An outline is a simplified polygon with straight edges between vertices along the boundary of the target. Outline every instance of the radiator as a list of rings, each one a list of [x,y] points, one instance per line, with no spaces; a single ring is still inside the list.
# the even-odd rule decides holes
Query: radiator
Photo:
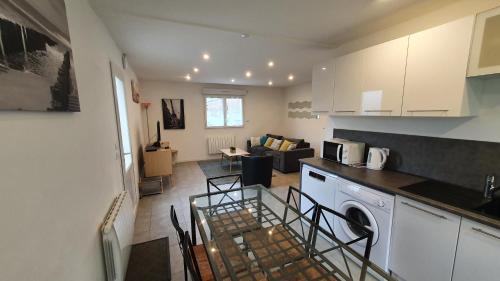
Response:
[[[208,154],[216,154],[220,153],[220,149],[229,148],[232,146],[234,147],[236,143],[236,137],[233,135],[226,135],[224,136],[209,136],[208,139]]]
[[[135,219],[134,212],[134,208],[129,194],[127,191],[123,191],[115,200],[111,208],[101,229],[106,271],[108,281],[121,281],[125,280],[126,271],[130,254],[130,250],[132,245]]]

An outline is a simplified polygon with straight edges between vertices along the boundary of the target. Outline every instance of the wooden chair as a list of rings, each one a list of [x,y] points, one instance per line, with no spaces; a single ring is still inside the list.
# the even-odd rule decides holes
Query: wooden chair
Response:
[[[252,251],[261,265],[268,268],[279,267],[308,256],[308,251],[307,247],[300,243],[296,237],[299,235],[308,241],[311,241],[313,233],[313,227],[310,227],[311,222],[315,222],[318,205],[318,203],[308,195],[295,188],[290,185],[287,197],[287,207],[285,208],[282,220],[285,224],[279,224],[264,228],[259,231],[244,234],[244,241]],[[301,215],[309,218],[309,222],[305,222],[302,217],[297,215],[300,211],[300,202],[302,202],[302,206],[310,206],[306,210],[302,210]],[[308,223],[310,229],[306,229]]]

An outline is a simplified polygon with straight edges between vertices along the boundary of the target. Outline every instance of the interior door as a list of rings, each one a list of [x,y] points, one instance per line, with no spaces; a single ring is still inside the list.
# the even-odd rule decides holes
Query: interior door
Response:
[[[117,124],[117,129],[119,138],[122,174],[124,190],[128,191],[132,199],[134,206],[136,206],[139,198],[138,189],[136,185],[133,161],[129,127],[128,125],[127,102],[127,97],[123,72],[119,67],[111,63],[111,70],[112,76],[111,76],[113,88],[115,105],[115,112]]]

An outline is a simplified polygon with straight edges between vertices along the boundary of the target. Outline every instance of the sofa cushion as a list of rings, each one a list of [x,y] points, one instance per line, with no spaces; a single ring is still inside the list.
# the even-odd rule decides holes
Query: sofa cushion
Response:
[[[272,138],[280,140],[283,139],[283,136],[275,135],[271,134],[267,134],[266,136]]]
[[[297,148],[297,144],[295,143],[290,144],[287,148],[287,151],[289,151],[293,150]]]
[[[275,150],[279,150],[280,147],[283,141],[284,140],[279,140],[275,139],[270,147],[271,149]]]
[[[266,146],[264,147],[271,148],[271,146],[273,142],[275,139],[271,137],[270,137],[265,141],[267,142],[263,145]]]
[[[251,147],[253,147],[261,145],[260,138],[261,137],[251,137],[250,141],[251,145]]]
[[[281,145],[279,149],[279,151],[287,151],[289,146],[292,144],[293,144],[293,143],[285,139]]]
[[[265,152],[270,150],[269,148],[262,146],[258,146],[254,147],[251,147],[248,152],[252,154],[250,155],[257,156],[261,156],[265,154]]]
[[[267,136],[263,136],[261,137],[260,138],[260,145],[264,145],[266,142],[268,137]]]

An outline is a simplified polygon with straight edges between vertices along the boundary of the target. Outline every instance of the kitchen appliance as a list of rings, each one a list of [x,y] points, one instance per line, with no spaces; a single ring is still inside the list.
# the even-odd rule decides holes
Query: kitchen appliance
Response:
[[[367,161],[367,168],[369,169],[378,170],[382,170],[384,167],[387,160],[387,158],[389,154],[389,150],[390,149],[373,147],[369,149],[369,151]]]
[[[325,141],[323,142],[322,151],[322,158],[328,160],[337,162],[348,165],[358,164],[363,162],[364,155],[365,145],[364,143],[354,142],[348,140],[335,138],[334,139]]]
[[[394,196],[359,185],[343,179],[338,179],[338,189],[335,198],[335,210],[345,216],[372,230],[373,232],[373,237],[370,260],[384,270],[388,270],[388,261],[390,245],[392,221],[394,206]],[[348,223],[345,219],[334,218],[334,227],[337,238],[341,241],[346,242],[354,240],[365,234],[360,228],[353,224]],[[366,239],[365,239],[350,245],[352,249],[363,255],[366,245]]]

